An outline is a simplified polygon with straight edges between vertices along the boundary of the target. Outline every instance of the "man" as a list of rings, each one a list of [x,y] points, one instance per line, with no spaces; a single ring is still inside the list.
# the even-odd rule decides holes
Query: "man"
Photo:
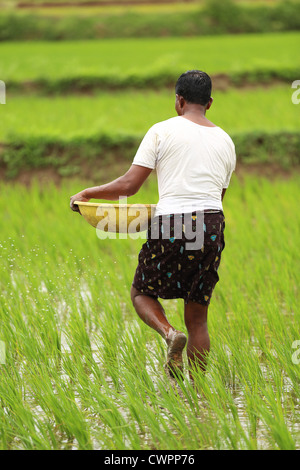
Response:
[[[71,197],[71,209],[78,210],[74,200],[89,201],[90,198],[116,200],[121,196],[131,196],[138,191],[153,169],[157,171],[159,197],[154,220],[148,231],[148,239],[139,253],[139,260],[131,290],[132,302],[140,318],[163,337],[168,347],[167,368],[173,376],[183,371],[182,353],[187,341],[187,353],[191,379],[194,371],[199,366],[204,372],[210,347],[210,341],[207,326],[207,313],[213,290],[219,279],[217,272],[220,263],[221,253],[225,245],[223,232],[225,226],[222,201],[236,163],[235,147],[231,139],[220,127],[215,125],[206,118],[206,111],[211,107],[213,100],[211,96],[211,79],[206,73],[196,70],[190,70],[181,75],[177,81],[175,88],[176,97],[175,108],[178,116],[156,124],[147,132],[137,152],[130,170],[119,178],[107,184],[87,189]],[[169,322],[162,306],[158,300],[158,298],[184,298],[184,318],[188,336],[174,328]],[[196,246],[188,245],[187,226],[191,227]],[[201,239],[202,243],[197,247],[197,240]]]

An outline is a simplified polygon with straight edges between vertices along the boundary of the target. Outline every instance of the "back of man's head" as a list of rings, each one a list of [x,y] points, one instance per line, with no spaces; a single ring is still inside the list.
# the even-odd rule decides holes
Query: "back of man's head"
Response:
[[[197,70],[191,70],[182,74],[178,79],[175,86],[175,93],[181,96],[189,103],[200,104],[206,106],[208,103],[211,96],[212,83],[210,78],[205,72]]]

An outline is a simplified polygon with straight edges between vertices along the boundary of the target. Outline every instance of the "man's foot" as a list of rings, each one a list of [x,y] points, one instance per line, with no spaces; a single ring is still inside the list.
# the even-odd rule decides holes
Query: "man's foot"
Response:
[[[167,361],[165,366],[171,376],[171,377],[175,378],[179,376],[182,376],[183,372],[183,364],[182,353],[187,341],[187,338],[185,334],[179,331],[174,331],[166,341],[168,346],[167,357]]]

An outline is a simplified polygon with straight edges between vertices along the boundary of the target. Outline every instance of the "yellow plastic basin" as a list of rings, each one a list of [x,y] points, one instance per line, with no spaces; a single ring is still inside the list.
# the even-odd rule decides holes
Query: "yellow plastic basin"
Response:
[[[120,204],[98,203],[75,201],[74,204],[78,205],[81,214],[88,223],[99,230],[117,233],[131,233],[140,232],[148,229],[151,220],[154,216],[156,205],[154,204]]]

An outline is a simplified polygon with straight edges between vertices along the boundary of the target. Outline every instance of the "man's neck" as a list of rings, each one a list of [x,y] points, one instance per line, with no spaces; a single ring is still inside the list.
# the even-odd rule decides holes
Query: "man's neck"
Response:
[[[205,117],[205,111],[197,110],[190,110],[192,109],[184,111],[180,116],[195,123],[206,127],[218,127],[210,121]]]

